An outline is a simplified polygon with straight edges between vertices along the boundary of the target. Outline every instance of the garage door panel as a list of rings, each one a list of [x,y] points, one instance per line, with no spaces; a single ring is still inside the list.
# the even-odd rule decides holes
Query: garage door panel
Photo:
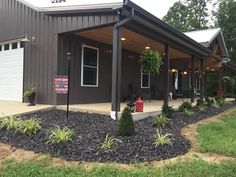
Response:
[[[23,52],[23,48],[17,48],[19,49],[14,49],[6,51],[0,51],[0,100],[17,101],[22,101],[23,93]]]

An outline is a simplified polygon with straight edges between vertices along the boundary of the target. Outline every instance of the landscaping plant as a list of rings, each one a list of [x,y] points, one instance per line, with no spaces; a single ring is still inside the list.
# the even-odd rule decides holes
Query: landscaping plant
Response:
[[[212,107],[213,106],[215,102],[214,98],[212,98],[206,97],[205,102],[206,100],[206,105],[210,107]]]
[[[194,115],[193,111],[189,110],[185,108],[182,113],[184,113],[182,114],[186,117],[192,117]]]
[[[160,115],[154,116],[153,119],[154,126],[157,126],[159,128],[165,128],[166,124],[167,124],[169,119],[165,116],[167,115],[162,114]]]
[[[198,111],[201,112],[201,113],[206,111],[207,107],[204,105],[201,104],[197,106]]]
[[[187,110],[191,110],[192,108],[192,104],[191,103],[186,101],[187,102],[183,102],[179,107],[179,111],[182,112],[187,109]]]
[[[0,120],[0,128],[3,128],[9,131],[10,130],[17,130],[19,126],[19,121],[17,117],[15,116],[11,116],[4,118]]]
[[[112,138],[114,137],[109,137],[109,134],[107,134],[105,139],[103,143],[102,144],[101,149],[105,151],[106,151],[110,150],[115,142],[117,142],[121,143],[122,141],[118,139]]]
[[[135,128],[132,115],[131,112],[127,106],[122,112],[121,117],[118,122],[117,127],[118,125],[117,130],[117,134],[120,136],[130,136],[135,134]]]
[[[202,98],[198,99],[197,100],[197,105],[196,103],[197,108],[199,106],[206,106],[206,103],[204,99]]]
[[[218,106],[220,107],[224,106],[225,102],[225,98],[223,97],[216,97],[215,100]]]
[[[42,128],[40,124],[41,124],[40,121],[34,118],[30,118],[32,119],[25,120],[21,120],[19,121],[19,125],[17,131],[19,131],[21,133],[28,135],[32,135],[37,133]]]
[[[169,106],[164,104],[162,107],[162,114],[166,115],[169,119],[175,111],[173,107]]]
[[[157,146],[162,145],[160,146],[167,145],[172,145],[172,139],[169,137],[173,135],[169,134],[162,134],[157,128],[157,131],[155,135],[154,136],[155,140],[154,145]]]
[[[56,144],[61,143],[66,143],[70,141],[73,141],[74,132],[70,129],[66,127],[62,128],[58,127],[60,126],[55,126],[55,128],[51,130],[50,129],[50,134],[49,138],[48,143]]]

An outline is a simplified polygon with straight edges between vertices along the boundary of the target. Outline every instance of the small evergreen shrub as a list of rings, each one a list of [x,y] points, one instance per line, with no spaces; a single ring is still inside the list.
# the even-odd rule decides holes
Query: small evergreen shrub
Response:
[[[207,107],[205,105],[201,105],[201,104],[197,106],[198,111],[202,113],[202,112],[206,112]]]
[[[189,110],[185,108],[182,113],[184,113],[182,114],[186,117],[192,117],[194,115],[193,111]]]
[[[225,102],[225,98],[223,97],[216,97],[215,100],[218,106],[220,107],[224,106]]]
[[[192,108],[192,104],[191,103],[186,101],[187,102],[183,102],[179,107],[179,111],[182,112],[187,109],[187,110],[191,110]]]
[[[169,106],[164,104],[162,107],[162,114],[169,118],[170,118],[175,111],[173,107]]]
[[[167,124],[169,119],[163,114],[155,116],[153,118],[154,127],[155,126],[159,128],[165,128],[166,124]]]
[[[118,122],[117,127],[118,125],[117,130],[117,134],[120,136],[131,136],[135,134],[135,128],[131,112],[127,106],[122,112],[121,117]]]

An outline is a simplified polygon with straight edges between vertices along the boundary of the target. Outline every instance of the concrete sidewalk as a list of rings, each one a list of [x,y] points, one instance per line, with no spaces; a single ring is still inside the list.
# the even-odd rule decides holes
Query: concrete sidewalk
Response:
[[[46,109],[51,109],[55,107],[56,106],[48,105],[41,105],[31,106],[27,106],[27,103],[16,102],[6,101],[0,101],[0,117],[4,117],[6,116],[22,114],[27,113],[33,112]]]

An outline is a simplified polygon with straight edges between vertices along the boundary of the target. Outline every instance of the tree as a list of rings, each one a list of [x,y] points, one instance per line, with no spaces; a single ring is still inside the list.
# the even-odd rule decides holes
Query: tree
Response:
[[[208,16],[209,16],[207,7],[208,3],[211,3],[211,0],[181,0],[183,1],[176,2],[169,10],[167,14],[163,19],[165,22],[179,30],[183,32],[195,30],[205,29],[208,28]]]
[[[220,0],[219,6],[215,15],[217,20],[216,22],[216,26],[221,28],[223,32],[227,48],[228,48],[229,56],[229,57],[231,60],[231,62],[235,64],[236,62],[236,1],[234,0]]]

